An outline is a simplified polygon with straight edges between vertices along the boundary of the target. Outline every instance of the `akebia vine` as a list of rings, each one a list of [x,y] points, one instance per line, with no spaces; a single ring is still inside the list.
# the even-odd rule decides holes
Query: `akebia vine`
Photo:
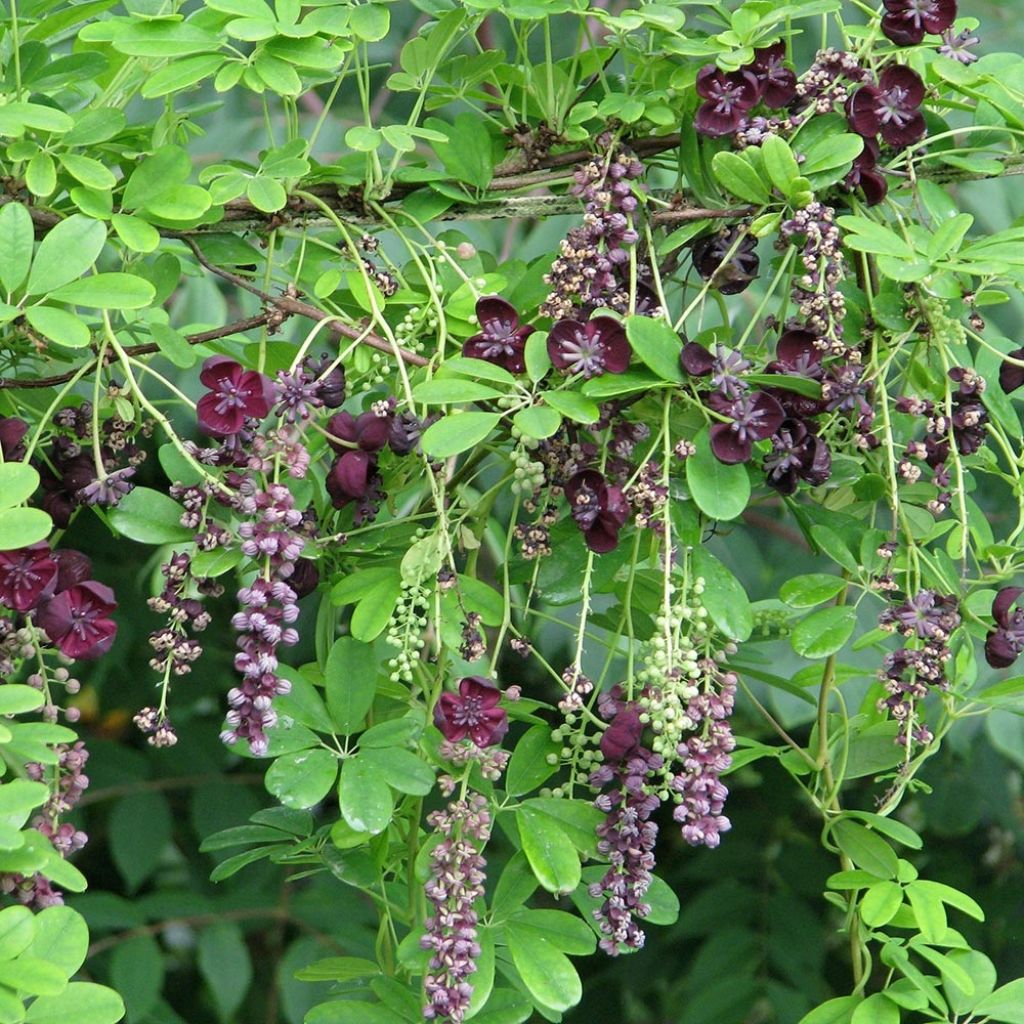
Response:
[[[579,957],[633,957],[699,895],[661,877],[738,839],[729,791],[789,787],[806,843],[831,865],[816,888],[828,969],[718,1018],[808,1024],[1024,1022],[1024,981],[997,975],[994,951],[965,929],[985,915],[973,896],[937,877],[916,830],[932,765],[981,718],[1024,714],[1024,680],[1000,677],[1024,652],[1024,439],[1019,406],[1024,350],[1010,332],[1024,272],[1019,224],[986,233],[943,184],[1016,172],[1024,133],[1024,64],[1020,55],[984,51],[973,12],[950,0],[602,3],[585,0],[431,0],[313,3],[207,0],[192,5],[12,4],[0,46],[6,84],[0,102],[0,742],[6,766],[0,808],[0,1021],[114,1023],[126,1010],[134,1022],[182,1020],[174,999],[138,986],[106,949],[133,941],[162,975],[161,925],[89,901],[87,766],[106,678],[138,655],[153,671],[131,681],[134,756],[169,757],[203,731],[219,735],[225,785],[257,779],[279,805],[204,835],[217,886],[265,868],[282,872],[273,951],[293,925],[288,894],[312,892],[301,950],[279,972],[331,986],[278,1007],[278,967],[224,984],[211,964],[249,962],[239,905],[186,916],[213,1002],[218,1018],[342,1023],[571,1021],[584,993]],[[226,103],[260,115],[241,151],[193,150]],[[737,555],[769,529],[791,544],[769,597]],[[145,596],[144,608],[106,547],[111,537]],[[79,907],[108,934],[90,949]]]

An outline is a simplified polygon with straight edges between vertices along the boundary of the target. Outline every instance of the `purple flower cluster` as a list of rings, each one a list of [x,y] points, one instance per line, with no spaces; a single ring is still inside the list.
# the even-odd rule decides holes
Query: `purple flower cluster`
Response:
[[[902,744],[931,742],[934,734],[922,721],[915,722],[917,702],[927,696],[929,688],[948,690],[949,683],[945,675],[945,666],[951,655],[949,640],[961,621],[956,598],[926,589],[907,599],[904,603],[886,609],[879,618],[879,625],[884,629],[897,632],[914,646],[904,646],[885,655],[881,676],[887,695],[878,702],[879,710],[886,712],[899,723],[897,741]]]
[[[719,845],[722,832],[728,831],[731,825],[723,810],[729,792],[719,777],[731,764],[731,753],[735,744],[729,720],[734,706],[737,678],[733,672],[723,672],[713,660],[708,659],[703,662],[705,688],[690,698],[686,710],[686,716],[695,733],[676,747],[680,763],[670,787],[680,797],[672,816],[681,826],[683,839],[692,846],[703,845],[713,849]]]
[[[695,115],[694,126],[699,133],[712,137],[721,137],[739,132],[747,125],[751,110],[759,104],[770,109],[785,108],[796,96],[797,79],[795,73],[785,65],[786,50],[784,41],[755,51],[753,61],[734,72],[724,72],[712,64],[701,67],[696,80],[696,92],[703,101]]]
[[[985,656],[988,664],[994,668],[1001,669],[1011,666],[1024,650],[1024,610],[1014,606],[1024,589],[1015,587],[1001,588],[992,603],[992,612],[994,627],[985,638]]]
[[[424,981],[426,1004],[423,1011],[424,1019],[448,1021],[457,1024],[464,1020],[474,990],[467,979],[476,971],[480,948],[477,938],[478,915],[474,905],[484,894],[486,861],[478,850],[490,839],[491,821],[486,798],[473,792],[466,799],[450,802],[445,810],[429,813],[427,821],[442,838],[431,852],[430,878],[424,887],[434,913],[426,922],[426,930],[420,946],[432,953]]]
[[[604,763],[590,775],[589,782],[595,788],[610,787],[596,797],[595,804],[607,817],[597,827],[599,853],[608,858],[609,866],[601,880],[589,886],[590,896],[604,901],[593,913],[603,936],[599,945],[608,955],[617,956],[622,948],[639,949],[644,945],[645,935],[640,923],[651,911],[645,899],[655,864],[654,851],[658,829],[650,818],[660,804],[657,796],[649,791],[648,784],[663,766],[663,759],[642,745],[643,726],[637,706],[622,701],[620,688],[614,688],[599,699],[599,712],[611,722],[599,741]]]
[[[264,756],[269,745],[266,730],[276,724],[277,716],[272,707],[273,696],[290,692],[290,683],[277,674],[277,649],[279,645],[294,645],[298,640],[298,632],[290,625],[297,619],[299,611],[294,590],[285,581],[260,578],[239,590],[238,597],[241,608],[232,618],[232,625],[238,633],[235,667],[243,676],[242,684],[228,692],[227,729],[221,733],[221,741],[230,744],[244,738],[254,756]]]
[[[32,826],[49,840],[60,855],[65,858],[84,847],[88,840],[87,834],[68,823],[61,823],[59,819],[76,805],[89,784],[89,779],[84,770],[89,754],[82,740],[71,745],[59,744],[53,749],[59,758],[55,766],[32,762],[25,766],[27,777],[34,781],[53,783],[50,797],[32,821]],[[20,903],[38,909],[63,904],[63,897],[59,890],[54,889],[49,879],[37,873],[29,877],[18,873],[2,873],[0,877],[0,891],[11,896]]]
[[[912,483],[920,478],[921,470],[912,460],[922,461],[932,470],[932,482],[939,492],[927,505],[935,515],[943,513],[951,502],[951,477],[947,464],[954,444],[958,454],[968,455],[978,451],[986,441],[985,424],[989,416],[980,398],[986,387],[986,380],[970,368],[952,367],[947,375],[958,387],[951,396],[948,409],[929,400],[906,396],[897,399],[895,405],[898,411],[925,418],[924,440],[909,442],[897,469],[902,478]]]
[[[623,272],[629,261],[629,249],[639,239],[630,219],[637,206],[633,183],[643,175],[643,164],[627,152],[608,151],[577,167],[571,192],[585,201],[585,211],[582,225],[572,228],[560,244],[560,252],[544,281],[552,288],[539,313],[555,320],[574,320],[578,309],[587,315],[598,309],[609,307],[621,313],[629,311],[629,291]],[[599,149],[608,150],[612,140],[601,136],[597,141]],[[647,268],[641,268],[641,277]]]

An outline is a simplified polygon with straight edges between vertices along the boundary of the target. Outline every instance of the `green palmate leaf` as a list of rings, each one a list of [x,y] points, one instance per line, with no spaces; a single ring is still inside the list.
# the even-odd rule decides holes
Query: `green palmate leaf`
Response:
[[[518,741],[511,757],[506,775],[506,787],[509,794],[515,796],[530,792],[544,783],[558,769],[558,756],[562,746],[551,739],[551,729],[545,725],[534,725]]]
[[[334,727],[341,734],[351,734],[359,729],[372,705],[376,693],[379,658],[373,646],[350,637],[340,637],[332,647],[324,669],[327,704]]]
[[[753,630],[753,614],[747,594],[732,572],[702,546],[693,550],[693,570],[696,576],[703,578],[705,586],[702,601],[712,621],[730,639],[742,642],[749,638]]]
[[[874,993],[868,997],[855,1008],[850,1019],[850,1024],[899,1024],[901,1017],[898,1006],[881,993]]]
[[[69,283],[51,292],[49,297],[59,301],[96,308],[117,309],[138,309],[151,304],[155,296],[155,289],[150,282],[131,274],[117,273],[98,273]]]
[[[230,1022],[245,998],[253,979],[252,960],[241,929],[234,923],[222,922],[205,928],[200,934],[197,951],[197,961],[199,969],[211,993],[220,1021]]]
[[[892,257],[896,259],[911,262],[915,259],[915,253],[909,244],[892,230],[865,217],[848,215],[837,218],[838,225],[850,234],[845,240],[845,244],[858,251]]]
[[[322,1003],[316,1006],[305,1015],[304,1024],[408,1024],[407,1019],[383,1005],[349,1000]]]
[[[334,785],[338,771],[338,757],[331,752],[320,748],[291,753],[278,758],[270,765],[264,779],[267,790],[276,797],[286,807],[301,809],[312,807],[323,799]]]
[[[92,339],[89,327],[78,317],[68,311],[44,305],[29,307],[25,313],[26,318],[31,326],[49,340],[69,348],[80,348],[87,347]]]
[[[474,381],[456,378],[427,380],[413,387],[413,396],[415,401],[427,404],[450,404],[492,400],[501,397],[502,392],[487,385]]]
[[[891,846],[883,839],[863,826],[848,820],[840,820],[834,826],[831,833],[838,846],[856,865],[880,879],[888,880],[895,877],[898,869],[897,858]]]
[[[9,906],[0,911],[0,959],[10,960],[16,957],[30,947],[36,933],[36,924],[32,912],[25,907],[19,906]]]
[[[579,857],[572,842],[555,819],[524,805],[516,814],[523,850],[537,879],[547,891],[557,894],[571,893],[581,881],[581,867]]]
[[[428,764],[410,751],[398,748],[365,748],[361,746],[360,757],[364,763],[377,770],[380,776],[393,788],[400,792],[424,797],[433,790],[435,781],[434,772]]]
[[[125,1006],[120,996],[111,989],[94,983],[72,982],[57,996],[41,996],[28,1008],[25,1019],[30,1024],[67,1024],[72,1020],[77,1024],[115,1024],[124,1016]]]
[[[374,765],[360,755],[348,758],[343,762],[339,785],[339,800],[343,817],[350,827],[359,832],[379,833],[389,825],[393,809],[393,802],[391,790]]]
[[[859,910],[862,920],[870,927],[879,929],[891,921],[903,903],[903,889],[898,883],[890,881],[879,881],[868,888],[859,905]]]
[[[524,909],[511,916],[510,921],[517,929],[534,931],[538,937],[565,953],[573,955],[589,955],[596,950],[597,938],[593,929],[581,918],[564,911],[551,909],[531,910]]]
[[[112,510],[109,517],[111,524],[118,533],[137,542],[151,544],[165,544],[192,540],[194,531],[181,525],[181,518],[185,510],[170,497],[158,491],[143,487],[137,487],[124,497],[116,508]]]
[[[679,337],[670,326],[662,321],[642,316],[630,316],[625,320],[627,337],[634,352],[662,380],[680,383],[684,380],[678,357],[682,347]]]
[[[514,415],[513,420],[514,425],[524,436],[540,440],[547,438],[555,434],[561,425],[563,416],[555,410],[545,406],[533,406],[529,408],[521,410]]]
[[[571,391],[552,391],[545,393],[544,398],[546,404],[566,418],[585,425],[595,423],[600,417],[600,409],[594,401],[577,392]]]
[[[84,962],[87,954],[89,935],[85,921],[77,911],[65,906],[53,906],[40,911],[35,917],[35,935],[27,949],[27,953],[57,966],[67,979],[75,974]]]
[[[0,715],[12,715],[34,710],[42,706],[44,699],[43,693],[31,686],[10,683],[0,687]],[[2,798],[13,783],[9,783],[0,790],[0,810],[4,804]]]
[[[540,1004],[555,1011],[565,1011],[578,1003],[582,995],[582,986],[577,972],[567,957],[543,938],[539,938],[533,929],[523,929],[510,922],[506,926],[506,939],[513,962],[529,992]]]
[[[113,188],[117,182],[115,175],[106,166],[95,159],[74,153],[64,153],[59,156],[60,163],[71,176],[87,187],[100,190],[108,190]]]
[[[502,418],[500,413],[467,412],[458,414],[450,413],[427,428],[423,435],[421,444],[424,452],[429,456],[435,458],[447,458],[468,450],[483,441],[491,432]]]
[[[750,162],[741,155],[726,151],[717,153],[713,159],[712,166],[715,177],[724,188],[742,200],[758,205],[765,205],[771,198],[768,188]]]
[[[52,520],[47,513],[39,509],[19,508],[0,509],[0,551],[17,549],[31,545],[48,537],[53,528]]]
[[[165,966],[159,943],[153,936],[143,934],[129,938],[115,947],[110,963],[110,981],[125,1001],[128,1021],[145,1020],[158,1003],[165,976]]]
[[[859,996],[845,996],[829,1000],[814,1009],[800,1019],[799,1024],[849,1024],[852,1014],[861,1001]]]
[[[157,792],[136,792],[120,799],[114,804],[109,821],[109,844],[113,861],[129,890],[135,890],[154,872],[171,839],[173,828],[171,812],[164,794]]]
[[[24,502],[35,492],[39,485],[39,475],[37,470],[33,467],[24,463],[16,462],[0,463],[0,509],[11,508]]]
[[[804,657],[812,659],[826,658],[842,649],[851,637],[856,626],[856,612],[854,608],[846,606],[823,608],[809,615],[795,625],[790,638],[794,651]]]
[[[259,210],[270,213],[278,211],[286,205],[288,198],[285,188],[274,178],[259,175],[250,179],[246,187],[246,195],[250,202]]]
[[[863,151],[864,141],[861,136],[847,133],[832,135],[817,141],[804,152],[804,160],[799,167],[799,173],[805,176],[810,176],[841,168],[850,163]]]
[[[0,207],[0,285],[10,292],[21,286],[28,273],[32,257],[34,238],[34,229],[31,218],[26,207],[19,203],[8,203]]]
[[[711,450],[708,432],[705,427],[693,440],[697,451],[686,459],[686,473],[687,483],[694,501],[703,513],[713,519],[730,520],[738,517],[746,507],[750,499],[751,487],[746,467],[742,464],[730,465],[723,464],[716,458]]]
[[[801,170],[787,142],[778,135],[770,135],[762,142],[761,151],[764,166],[774,186],[782,196],[789,197],[794,183],[801,175]]]
[[[847,587],[847,581],[837,576],[826,574],[808,574],[790,578],[781,586],[779,593],[780,599],[794,608],[809,608],[834,598]]]
[[[158,246],[160,237],[158,231],[147,222],[135,216],[115,213],[111,218],[111,222],[119,239],[130,249],[136,252],[147,253],[154,251]]]
[[[998,988],[979,1002],[973,1009],[974,1016],[1008,1024],[1024,1024],[1024,979],[1019,979]]]
[[[53,291],[85,274],[98,257],[106,240],[106,229],[105,224],[79,214],[73,214],[50,230],[43,239],[36,252],[25,289],[29,295],[38,295]]]
[[[354,957],[329,957],[318,961],[296,972],[296,977],[305,981],[347,981],[379,975],[382,971],[375,961]]]
[[[452,126],[438,119],[430,118],[426,120],[425,127],[433,131],[442,133],[449,141],[443,142],[433,141],[432,146],[448,172],[456,179],[479,189],[485,188],[491,181],[494,167],[491,140],[484,121],[472,113],[460,113]]]
[[[157,71],[143,82],[140,92],[143,98],[151,99],[187,90],[216,72],[224,64],[224,57],[220,54],[201,54],[173,61]]]

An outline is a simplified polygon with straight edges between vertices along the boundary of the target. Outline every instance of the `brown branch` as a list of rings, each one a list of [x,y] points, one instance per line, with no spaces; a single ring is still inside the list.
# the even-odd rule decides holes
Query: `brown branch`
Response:
[[[417,366],[426,366],[429,360],[417,354],[395,346],[373,333],[338,322],[329,314],[299,299],[293,288],[292,293],[279,296],[270,295],[246,279],[208,261],[193,238],[184,238],[185,242],[203,267],[222,279],[258,297],[267,305],[289,315],[296,315],[319,322],[331,319],[330,330],[334,333],[369,346],[379,351],[396,356],[406,363]]]

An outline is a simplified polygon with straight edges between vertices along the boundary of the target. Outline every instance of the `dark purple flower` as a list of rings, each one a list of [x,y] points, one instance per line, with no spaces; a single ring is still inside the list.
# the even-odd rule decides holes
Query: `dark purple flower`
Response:
[[[372,479],[376,472],[376,458],[363,450],[349,450],[337,458],[327,476],[326,487],[335,508],[342,508],[351,501],[365,498],[372,487]]]
[[[705,102],[698,108],[694,121],[695,129],[702,134],[713,137],[719,137],[733,133],[740,127],[750,109],[759,101],[762,86],[752,72],[743,70],[731,73],[723,72],[714,65],[710,64],[701,68],[696,78],[696,92]]]
[[[373,411],[367,411],[355,417],[345,410],[332,416],[326,424],[327,431],[332,439],[339,439],[344,444],[339,444],[332,440],[332,447],[340,453],[351,452],[353,445],[365,452],[376,452],[387,445],[391,431],[394,417],[389,413],[382,416]]]
[[[240,364],[226,356],[209,357],[204,363],[200,376],[201,383],[211,391],[198,401],[197,416],[200,428],[212,437],[225,437],[237,434],[244,428],[246,418],[262,419],[267,415],[274,398],[271,383],[265,376],[255,371],[247,371]]]
[[[16,550],[0,551],[0,604],[19,612],[27,612],[53,592],[58,574],[58,567],[48,544],[44,541]]]
[[[28,424],[22,419],[15,417],[0,417],[0,453],[3,457],[3,462],[19,461],[23,458],[25,451],[22,441],[28,430]]]
[[[1024,366],[1004,361],[1001,365],[999,375],[1000,388],[1008,395],[1024,385]],[[1019,348],[1008,353],[1009,358],[1024,362],[1024,348]]]
[[[117,631],[116,623],[109,617],[117,606],[112,590],[94,580],[72,586],[58,594],[45,605],[40,616],[40,624],[52,642],[69,658],[83,660],[96,658],[110,649]]]
[[[801,478],[814,486],[825,483],[831,474],[831,455],[827,444],[811,430],[803,420],[788,417],[771,437],[772,449],[764,458],[763,464],[767,477],[767,484],[783,494],[793,494]]]
[[[92,562],[83,552],[73,549],[60,549],[53,552],[52,556],[58,567],[55,590],[58,593],[92,578]]]
[[[617,763],[624,762],[638,753],[644,728],[638,708],[634,705],[627,705],[618,712],[600,739],[600,749],[606,761]]]
[[[710,439],[712,451],[718,460],[726,464],[742,463],[750,460],[753,442],[770,437],[777,431],[785,419],[785,412],[777,400],[764,392],[759,391],[733,399],[715,393],[710,396],[708,402],[710,407],[731,419],[731,423],[715,423],[710,429]]]
[[[458,694],[447,692],[442,694],[434,710],[434,723],[448,741],[457,742],[469,737],[476,746],[483,748],[500,743],[507,731],[508,725],[507,713],[498,706],[501,698],[501,692],[494,683],[480,676],[470,676],[460,681]]]
[[[583,533],[588,548],[596,553],[608,553],[617,546],[619,530],[625,525],[629,515],[629,505],[621,489],[608,483],[600,473],[594,470],[584,470],[575,474],[566,484],[565,492],[573,518]]]
[[[509,303],[497,295],[481,297],[476,304],[476,315],[481,331],[465,341],[462,354],[467,357],[480,359],[500,366],[512,373],[525,373],[524,351],[526,339],[535,331],[531,325],[520,325],[518,311]]]
[[[874,138],[868,137],[865,141],[864,149],[855,159],[845,181],[846,187],[851,190],[861,189],[868,206],[876,205],[884,199],[888,190],[888,185],[884,176],[877,168],[877,162],[880,155],[880,147]]]
[[[310,356],[304,361],[303,366],[309,376],[315,380],[319,399],[324,406],[331,409],[339,407],[345,401],[346,379],[344,368],[340,365],[332,365],[336,362],[326,354],[322,354],[317,360]]]
[[[295,562],[293,571],[287,578],[288,585],[294,590],[297,600],[315,591],[319,583],[320,576],[315,562],[305,557],[300,557]]]
[[[817,336],[810,331],[794,328],[784,332],[777,341],[776,358],[766,366],[768,372],[783,375],[793,375],[820,381],[823,376],[822,358],[824,353],[817,345]],[[824,411],[825,404],[822,400],[809,397],[781,386],[767,389],[770,394],[780,402],[789,417],[802,420]]]
[[[744,69],[753,74],[758,82],[761,90],[761,99],[768,108],[777,109],[787,106],[796,96],[797,80],[796,73],[785,65],[786,50],[785,43],[781,41],[771,46],[755,50],[753,62]]]
[[[926,33],[939,34],[951,27],[957,15],[957,0],[883,0],[886,12],[881,23],[883,34],[897,45],[906,46],[920,44]]]
[[[745,290],[758,276],[760,263],[756,250],[757,240],[750,234],[741,234],[741,228],[734,228],[703,237],[691,245],[693,265],[704,281],[709,282],[711,287],[726,295],[737,294]]]
[[[608,373],[624,373],[630,363],[631,351],[622,323],[608,316],[597,316],[584,323],[574,320],[560,320],[553,325],[547,340],[547,349],[553,365],[560,370],[575,374],[581,373],[588,378]]]
[[[690,375],[699,377],[710,376],[715,366],[715,356],[707,349],[697,342],[687,342],[683,347],[680,353],[680,364],[682,369]]]
[[[1024,649],[1024,610],[1012,607],[1020,595],[1024,592],[1024,588],[1011,587],[1001,589],[997,594],[992,606],[992,614],[996,627],[985,639],[985,656],[989,665],[998,669],[1006,668],[1013,664]]]
[[[878,85],[864,85],[851,96],[847,104],[847,117],[853,131],[865,137],[872,137],[880,133],[885,142],[897,148],[904,148],[925,137],[926,127],[924,117],[919,108],[925,97],[925,86],[919,75],[907,66],[890,64],[881,74]]]

